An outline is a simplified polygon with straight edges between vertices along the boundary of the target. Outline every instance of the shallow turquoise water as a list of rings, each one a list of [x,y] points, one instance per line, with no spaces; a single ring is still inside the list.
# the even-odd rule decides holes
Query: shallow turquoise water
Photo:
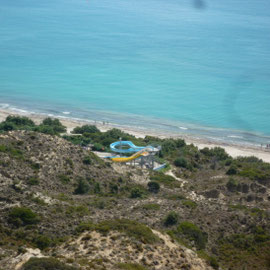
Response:
[[[270,142],[270,89],[270,2],[266,0],[249,0],[205,1],[204,8],[199,9],[194,6],[195,0],[128,0],[52,0],[42,1],[26,0],[20,1],[0,0],[0,104],[32,111],[63,115],[74,117],[88,118],[128,124],[177,129],[181,132],[203,134],[209,137],[236,138],[251,142]]]

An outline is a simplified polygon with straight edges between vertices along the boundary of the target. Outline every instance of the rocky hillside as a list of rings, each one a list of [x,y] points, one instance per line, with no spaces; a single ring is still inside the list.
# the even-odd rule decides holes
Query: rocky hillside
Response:
[[[60,137],[38,133],[34,131],[14,131],[0,133],[0,266],[0,270],[26,269],[36,269],[38,264],[49,265],[60,264],[59,269],[125,269],[129,270],[184,269],[269,269],[270,265],[270,195],[269,184],[270,178],[264,177],[259,181],[240,174],[249,165],[247,160],[237,167],[239,174],[233,172],[233,179],[228,170],[233,170],[235,165],[218,163],[206,163],[205,156],[200,156],[197,162],[205,165],[197,171],[191,171],[172,162],[170,167],[164,173],[154,173],[148,170],[115,164],[100,159],[95,154]],[[266,171],[269,168],[265,165],[259,165]],[[29,260],[32,256],[37,258]]]

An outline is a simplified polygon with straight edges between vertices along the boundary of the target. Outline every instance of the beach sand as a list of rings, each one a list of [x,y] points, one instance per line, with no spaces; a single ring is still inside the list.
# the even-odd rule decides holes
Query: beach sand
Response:
[[[138,137],[144,138],[146,135],[159,137],[160,138],[182,138],[189,144],[193,143],[195,145],[200,149],[207,147],[211,148],[216,147],[221,147],[225,149],[227,153],[233,157],[244,156],[254,156],[261,159],[266,162],[270,162],[270,149],[268,149],[257,147],[234,144],[230,144],[212,141],[207,140],[202,138],[197,138],[185,135],[172,133],[173,134],[168,134],[168,132],[164,132],[160,131],[141,128],[122,126],[117,124],[109,123],[105,123],[92,120],[87,120],[75,119],[66,117],[62,117],[54,117],[59,119],[67,128],[67,132],[70,133],[74,127],[79,126],[86,124],[93,124],[97,126],[97,128],[104,132],[113,128],[117,128],[123,131]],[[4,109],[6,110],[0,109],[0,122],[6,119],[7,115],[17,115],[26,116],[32,119],[35,123],[39,124],[44,118],[48,117],[48,115],[36,114],[25,112],[18,112],[10,110]]]

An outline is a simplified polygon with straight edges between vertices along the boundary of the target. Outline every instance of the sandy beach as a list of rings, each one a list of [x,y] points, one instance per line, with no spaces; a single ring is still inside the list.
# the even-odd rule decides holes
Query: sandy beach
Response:
[[[197,138],[185,135],[172,133],[173,134],[168,134],[168,132],[165,132],[137,127],[131,127],[123,126],[118,124],[108,123],[96,121],[90,119],[88,120],[76,119],[65,117],[58,116],[53,118],[58,118],[67,128],[67,132],[70,133],[76,126],[80,126],[86,124],[92,124],[97,126],[97,128],[104,132],[113,128],[117,128],[123,131],[133,135],[137,137],[145,137],[146,135],[159,137],[160,138],[180,138],[184,139],[189,144],[193,143],[195,145],[200,149],[207,147],[211,148],[219,146],[225,149],[227,153],[233,157],[242,156],[254,156],[261,159],[266,162],[270,162],[270,149],[263,148],[257,147],[234,144],[230,144],[212,141],[200,138]],[[6,110],[0,109],[0,122],[6,119],[7,115],[17,115],[26,116],[32,119],[35,123],[39,124],[44,118],[48,117],[48,115],[30,113],[26,112],[18,112],[10,110],[4,109]]]

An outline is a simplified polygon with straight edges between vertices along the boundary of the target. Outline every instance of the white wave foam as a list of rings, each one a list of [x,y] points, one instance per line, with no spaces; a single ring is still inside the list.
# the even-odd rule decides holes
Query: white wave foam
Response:
[[[180,126],[178,128],[183,130],[187,130],[188,128]]]
[[[61,113],[64,113],[62,114],[68,115],[72,112],[65,111]]]
[[[5,103],[0,103],[0,108],[2,109],[6,109],[10,107],[10,105]]]
[[[25,113],[23,114],[32,113],[29,111],[25,110],[13,107],[10,107],[10,110],[20,113]]]
[[[243,137],[242,136],[234,135],[229,135],[226,137],[232,138],[236,138],[243,139]]]

